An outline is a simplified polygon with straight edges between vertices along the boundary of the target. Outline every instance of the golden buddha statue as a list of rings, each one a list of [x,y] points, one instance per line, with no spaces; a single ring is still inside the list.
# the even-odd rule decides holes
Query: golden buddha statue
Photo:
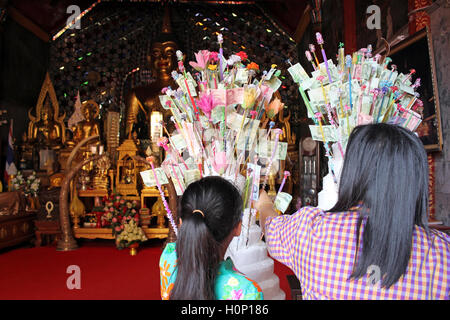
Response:
[[[82,104],[82,112],[84,116],[84,120],[81,121],[76,124],[73,130],[73,141],[75,145],[83,140],[88,137],[96,135],[100,135],[100,125],[96,118],[98,117],[100,110],[98,104],[93,100],[88,100]]]
[[[54,115],[54,111],[50,103],[50,99],[46,98],[43,106],[40,111],[38,120],[34,122],[30,122],[29,129],[30,134],[31,132],[31,139],[28,140],[33,144],[38,144],[42,148],[47,147],[53,149],[59,149],[62,145],[62,133],[63,129],[62,126],[53,119]]]
[[[122,179],[121,183],[126,184],[130,184],[134,183],[134,178],[135,174],[134,165],[132,161],[128,162],[126,166],[123,167],[123,172]]]
[[[65,113],[61,116],[59,116],[59,106],[57,101],[55,92],[48,73],[47,73],[42,87],[40,93],[36,107],[35,116],[33,116],[30,109],[28,114],[30,121],[28,127],[28,133],[26,141],[27,147],[28,148],[33,145],[37,145],[39,149],[43,149],[47,148],[54,149],[60,149],[65,142],[65,125],[64,123]]]
[[[163,203],[161,197],[157,197],[157,201],[153,204],[151,211],[152,212],[151,217],[156,217],[157,219],[157,228],[165,228],[165,217],[166,211]]]
[[[159,95],[162,95],[161,90],[165,87],[170,86],[175,89],[177,86],[170,73],[177,68],[177,61],[176,57],[177,45],[171,32],[169,9],[166,7],[163,21],[162,32],[160,36],[152,43],[149,55],[147,55],[147,62],[156,80],[148,85],[137,87],[131,90],[125,98],[126,112],[126,126],[125,130],[126,138],[131,139],[133,129],[136,130],[135,126],[141,109],[145,114],[145,123],[149,126],[151,112],[156,110],[162,112],[165,120],[170,116],[170,111],[163,108],[160,103]],[[145,134],[138,133],[137,139],[149,139],[150,128],[148,131],[144,130]],[[143,122],[139,121],[140,125]]]

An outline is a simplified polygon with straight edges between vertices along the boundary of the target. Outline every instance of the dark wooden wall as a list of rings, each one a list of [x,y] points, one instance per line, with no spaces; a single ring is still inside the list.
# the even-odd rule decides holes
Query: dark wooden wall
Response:
[[[28,110],[35,105],[48,67],[49,55],[49,44],[41,40],[9,17],[7,17],[0,32],[0,109],[6,109],[8,113],[2,117],[8,119],[8,124],[0,127],[1,150],[0,167],[1,178],[3,176],[3,172],[5,165],[5,157],[9,126],[9,120],[14,118],[14,136],[17,140],[21,139],[22,133],[26,131]]]

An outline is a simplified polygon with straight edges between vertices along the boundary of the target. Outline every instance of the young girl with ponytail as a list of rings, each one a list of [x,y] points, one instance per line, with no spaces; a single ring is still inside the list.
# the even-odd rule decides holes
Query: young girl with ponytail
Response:
[[[183,194],[179,211],[180,225],[176,243],[168,243],[160,258],[161,294],[163,300],[224,300],[228,299],[239,300],[263,300],[262,290],[257,284],[240,273],[235,269],[230,258],[223,260],[227,248],[233,237],[239,235],[241,230],[242,206],[242,199],[238,190],[228,181],[220,177],[207,177],[190,184]]]

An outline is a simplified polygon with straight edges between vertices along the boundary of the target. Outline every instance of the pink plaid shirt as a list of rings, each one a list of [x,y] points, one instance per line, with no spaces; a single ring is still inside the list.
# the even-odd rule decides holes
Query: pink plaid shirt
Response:
[[[393,299],[397,300],[412,299],[449,299],[449,282],[450,276],[449,255],[449,236],[433,229],[428,237],[423,228],[415,226],[411,258],[405,274],[393,285],[387,290],[380,287],[380,282],[374,285],[369,282],[369,276],[354,280],[348,280],[352,272],[355,256],[358,215],[357,211],[351,211],[336,213],[325,212],[320,209],[312,207],[304,207],[294,214],[267,218],[266,223],[265,237],[270,255],[293,270],[301,284],[302,295],[304,299],[333,299],[342,300],[365,299]],[[362,244],[362,234],[364,227],[363,222],[360,233],[360,251]]]

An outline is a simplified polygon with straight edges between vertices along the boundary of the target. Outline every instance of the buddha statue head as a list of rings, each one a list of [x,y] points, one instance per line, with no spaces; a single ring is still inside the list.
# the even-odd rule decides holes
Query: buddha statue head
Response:
[[[176,52],[178,48],[175,37],[172,33],[170,18],[170,12],[168,6],[165,9],[163,20],[161,34],[152,42],[147,58],[147,63],[150,68],[159,79],[166,79],[171,77],[171,72],[177,68],[177,63]]]
[[[40,111],[40,116],[39,114],[40,120],[41,120],[45,123],[51,122],[53,119],[53,109],[50,103],[50,99],[47,97],[45,100],[43,105]]]
[[[99,108],[98,104],[94,101],[93,100],[89,100],[82,104],[82,112],[84,117],[87,122],[90,122],[94,120],[98,117],[99,113]]]

